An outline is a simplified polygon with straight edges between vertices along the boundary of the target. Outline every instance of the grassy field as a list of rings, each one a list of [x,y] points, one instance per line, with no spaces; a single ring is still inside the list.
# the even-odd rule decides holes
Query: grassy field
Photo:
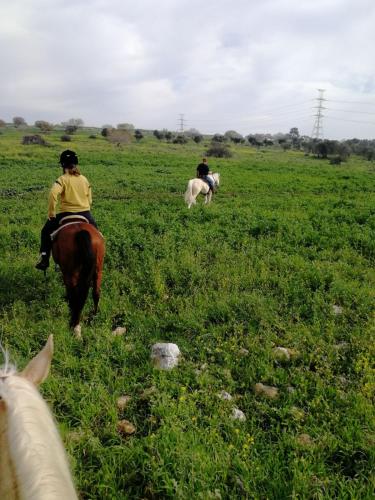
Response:
[[[373,499],[374,441],[374,351],[375,173],[374,164],[354,157],[339,167],[305,156],[300,152],[263,151],[243,146],[232,147],[232,159],[211,159],[210,167],[220,172],[222,185],[211,206],[185,207],[182,195],[206,146],[190,144],[184,146],[161,143],[152,138],[122,148],[110,145],[101,137],[89,139],[89,132],[75,135],[71,143],[61,143],[58,134],[48,136],[49,147],[21,145],[22,132],[5,131],[0,138],[0,339],[20,368],[42,346],[51,332],[55,338],[55,354],[50,377],[40,389],[55,415],[67,449],[79,494],[84,499],[171,498],[183,499],[238,498],[272,499],[297,498]],[[83,173],[92,181],[94,198],[93,213],[105,237],[107,246],[100,312],[91,325],[83,324],[83,342],[75,340],[68,328],[68,312],[60,275],[50,267],[47,280],[34,267],[38,254],[39,232],[45,220],[48,190],[60,172],[57,157],[66,148],[77,150]],[[168,373],[154,370],[150,361],[150,346],[159,340],[177,343],[183,355],[180,365]],[[279,388],[278,398],[271,399],[253,392],[258,382]],[[117,432],[117,421],[125,418],[136,426],[136,433],[126,438]],[[274,348],[280,346],[295,350],[289,363],[275,359]],[[126,409],[117,410],[116,401],[121,394],[132,397]],[[246,414],[246,422],[231,419],[231,415],[234,405]],[[127,328],[124,336],[114,336],[111,332],[119,325]],[[228,402],[217,396],[224,389],[234,397]]]

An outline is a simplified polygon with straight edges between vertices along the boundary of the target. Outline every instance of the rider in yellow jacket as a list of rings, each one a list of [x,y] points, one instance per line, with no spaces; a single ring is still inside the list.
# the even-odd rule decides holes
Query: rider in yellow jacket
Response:
[[[92,224],[97,227],[96,223],[90,212],[92,201],[91,187],[86,177],[81,174],[78,168],[78,158],[75,152],[66,149],[60,156],[60,163],[64,172],[55,182],[50,190],[48,202],[48,219],[41,232],[40,260],[35,266],[37,269],[45,271],[49,265],[49,259],[52,246],[51,237],[51,233],[57,229],[62,218],[68,215],[79,215],[83,216]],[[60,197],[60,211],[56,215],[56,207]]]

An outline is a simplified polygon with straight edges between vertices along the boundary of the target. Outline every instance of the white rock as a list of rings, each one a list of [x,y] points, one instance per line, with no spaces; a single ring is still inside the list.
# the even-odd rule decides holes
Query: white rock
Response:
[[[239,350],[239,354],[242,356],[247,356],[249,354],[249,350],[246,349],[246,348],[242,348]]]
[[[246,420],[246,416],[245,415],[241,410],[236,407],[234,407],[231,416],[231,418],[235,420],[244,421]]]
[[[333,305],[332,308],[332,310],[335,315],[339,315],[343,313],[343,309],[342,307],[337,305]]]
[[[151,358],[156,369],[168,370],[171,369],[178,364],[180,354],[181,354],[179,349],[177,345],[172,343],[157,343],[152,346]]]
[[[123,410],[128,404],[131,399],[131,397],[127,395],[122,395],[124,396],[120,396],[117,400],[117,407],[119,410]]]
[[[290,359],[290,350],[284,347],[276,347],[273,349],[274,357],[280,361],[289,361]]]
[[[124,327],[118,327],[112,331],[112,335],[115,336],[120,336],[125,334],[126,332],[126,328]]]
[[[227,392],[223,390],[221,391],[217,394],[220,399],[225,400],[231,400],[233,399],[231,395]]]
[[[256,385],[255,383],[254,389],[255,393],[259,395],[264,395],[271,399],[274,399],[278,397],[278,388],[271,386],[266,385],[261,383],[257,383]]]

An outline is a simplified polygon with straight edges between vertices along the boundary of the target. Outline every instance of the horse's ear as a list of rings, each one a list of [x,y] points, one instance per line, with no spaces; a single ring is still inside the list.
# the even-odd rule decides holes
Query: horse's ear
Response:
[[[31,360],[25,368],[20,374],[21,376],[25,378],[31,382],[36,386],[40,384],[47,378],[50,368],[52,358],[53,354],[53,335],[51,334],[48,339],[46,344],[42,350]]]

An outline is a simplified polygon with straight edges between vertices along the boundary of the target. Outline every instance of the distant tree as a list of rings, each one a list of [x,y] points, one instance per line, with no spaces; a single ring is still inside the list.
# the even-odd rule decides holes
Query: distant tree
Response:
[[[206,152],[206,155],[211,157],[228,158],[232,156],[232,154],[230,150],[228,145],[219,142],[213,142],[209,148]]]
[[[73,134],[77,131],[78,127],[75,125],[67,125],[66,124],[65,129],[66,134],[72,135]]]
[[[137,141],[140,141],[144,137],[142,133],[138,128],[137,130],[135,130],[134,136]]]
[[[168,142],[172,140],[173,138],[173,134],[172,132],[167,130],[163,130],[163,132],[162,132],[165,138]]]
[[[173,139],[173,143],[176,144],[186,144],[188,142],[188,138],[184,135],[183,134],[179,134]]]
[[[201,135],[201,133],[195,128],[190,128],[184,132],[184,135],[188,136],[188,137],[193,139],[195,137],[193,136]]]
[[[17,116],[13,118],[13,123],[16,128],[23,126],[26,126],[27,124],[24,118],[22,117]]]
[[[164,134],[163,132],[158,130],[154,130],[153,133],[153,134],[158,140],[162,140],[164,138]]]
[[[267,147],[268,146],[273,146],[274,144],[275,143],[271,140],[267,138],[265,138],[263,142],[263,145]]]
[[[127,123],[121,123],[117,125],[117,129],[122,130],[134,131],[135,128],[133,124]]]
[[[131,135],[130,131],[123,129],[111,129],[108,133],[107,137],[108,141],[118,146],[131,143],[132,139],[132,135]]]
[[[214,143],[222,143],[226,141],[226,137],[224,135],[220,134],[216,134],[212,137],[211,142]]]
[[[72,118],[65,122],[61,122],[64,127],[71,126],[75,126],[76,128],[77,129],[83,126],[84,125],[84,121],[82,119],[78,118]]]
[[[198,144],[203,141],[203,135],[199,134],[197,134],[193,136],[193,141]]]
[[[107,137],[112,129],[112,127],[105,127],[101,130],[101,134],[103,137]]]
[[[300,144],[300,136],[299,131],[297,127],[294,127],[290,129],[289,133],[289,137],[293,148],[299,148]]]
[[[237,139],[239,143],[240,142],[239,139],[241,139],[243,136],[234,130],[229,130],[225,132],[224,137],[229,140],[232,140],[233,142],[237,142],[233,139]]]
[[[262,142],[259,141],[256,136],[252,135],[249,135],[247,139],[250,145],[251,145],[258,148],[262,145]]]
[[[53,125],[50,123],[46,121],[42,120],[38,120],[34,122],[36,123],[33,125],[41,130],[41,132],[50,132],[52,129],[53,131]]]
[[[0,128],[2,128],[6,127],[6,122],[4,120],[0,119]]]

